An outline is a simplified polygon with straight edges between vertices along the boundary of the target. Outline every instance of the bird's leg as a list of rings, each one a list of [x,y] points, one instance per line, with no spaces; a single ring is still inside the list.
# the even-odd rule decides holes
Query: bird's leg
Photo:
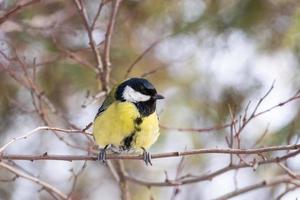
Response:
[[[97,160],[102,161],[104,163],[106,163],[106,151],[109,146],[110,145],[106,145],[102,150],[101,148],[97,159]]]
[[[148,166],[149,163],[152,167],[151,157],[151,154],[144,148],[142,146],[143,154],[143,159],[146,165]]]

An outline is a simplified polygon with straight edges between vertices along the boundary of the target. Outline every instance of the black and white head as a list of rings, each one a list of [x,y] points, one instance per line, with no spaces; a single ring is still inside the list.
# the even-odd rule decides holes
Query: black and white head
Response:
[[[141,78],[132,78],[123,82],[118,86],[115,94],[116,96],[116,100],[123,101],[127,101],[135,104],[139,110],[142,115],[147,116],[151,114],[155,111],[156,107],[156,100],[162,99],[164,98],[162,95],[158,94],[155,88],[148,80]]]

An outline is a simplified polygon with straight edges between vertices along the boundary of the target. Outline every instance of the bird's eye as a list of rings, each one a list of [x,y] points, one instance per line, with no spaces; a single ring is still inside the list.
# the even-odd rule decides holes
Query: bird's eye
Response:
[[[140,89],[141,92],[145,94],[146,92],[147,94],[147,92],[146,88],[142,86]]]

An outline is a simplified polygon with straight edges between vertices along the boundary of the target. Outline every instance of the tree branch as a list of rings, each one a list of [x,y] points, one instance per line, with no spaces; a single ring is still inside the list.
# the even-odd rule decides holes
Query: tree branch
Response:
[[[232,124],[232,122],[230,122],[230,123],[222,125],[206,128],[184,128],[170,127],[162,124],[158,125],[160,126],[160,128],[168,130],[173,130],[185,132],[207,132],[216,131],[230,127]]]
[[[255,165],[257,166],[269,164],[274,163],[279,163],[297,155],[300,153],[300,150],[298,150],[280,157],[277,157],[266,160],[260,161],[255,161],[250,165],[245,163],[241,163],[237,165],[232,164],[228,166],[215,171],[211,173],[200,176],[198,176],[190,178],[189,177],[185,178],[180,178],[176,180],[169,180],[169,179],[162,182],[153,182],[140,179],[130,176],[126,175],[126,178],[130,181],[137,184],[142,185],[149,187],[153,186],[158,187],[166,187],[182,185],[195,183],[203,181],[211,181],[213,178],[232,170],[236,170],[236,169],[253,167],[255,170]]]
[[[46,182],[43,181],[33,176],[27,174],[7,164],[3,162],[0,162],[0,167],[4,168],[13,173],[17,175],[18,176],[31,181],[39,185],[40,185],[48,191],[55,193],[58,196],[62,199],[67,199],[67,195],[65,194],[55,187]]]
[[[255,190],[260,188],[269,187],[280,184],[285,183],[292,183],[293,181],[293,179],[289,177],[285,176],[281,177],[277,177],[273,179],[266,181],[268,180],[264,180],[258,183],[233,191],[215,199],[216,200],[226,200],[242,194]]]
[[[125,75],[124,76],[125,79],[128,78],[129,75],[137,63],[149,52],[158,44],[162,41],[168,37],[170,37],[170,35],[167,36],[158,40],[154,42],[139,55],[132,63],[128,68],[126,71]],[[140,76],[144,76],[148,74],[143,74]]]
[[[276,151],[291,150],[296,150],[300,148],[300,144],[294,144],[290,145],[274,146],[261,148],[251,149],[241,149],[221,148],[199,149],[190,150],[186,151],[182,151],[162,153],[152,154],[150,159],[155,159],[173,157],[179,157],[192,155],[207,154],[258,154]],[[41,155],[16,155],[18,154],[11,155],[7,155],[3,154],[0,159],[7,160],[27,160],[31,161],[38,160],[60,160],[64,161],[87,160],[97,160],[97,156],[87,155],[52,155],[45,153]],[[121,154],[107,154],[106,159],[110,160],[143,160],[143,155]]]
[[[117,174],[118,174],[119,180],[118,180],[121,191],[121,199],[124,200],[130,200],[130,198],[129,187],[128,182],[126,178],[126,174],[124,166],[124,162],[123,164],[122,160],[119,160],[112,162],[114,168]]]
[[[35,133],[41,130],[48,130],[60,132],[69,133],[82,133],[86,135],[90,135],[92,134],[81,130],[78,130],[64,129],[53,127],[45,126],[41,126],[36,128],[22,136],[15,138],[14,138],[7,143],[3,145],[0,149],[0,154],[9,146],[13,143],[19,140],[26,139],[28,138]]]
[[[104,56],[103,60],[104,70],[104,79],[107,84],[109,83],[110,66],[111,66],[110,58],[111,40],[114,29],[116,18],[119,8],[120,4],[122,0],[114,0],[112,3],[112,9],[110,19],[107,28],[105,36],[104,47]]]
[[[33,0],[23,3],[21,3],[16,6],[7,12],[1,17],[0,18],[0,25],[5,22],[8,18],[12,16],[22,9],[36,3],[40,2],[42,0]]]
[[[101,80],[103,90],[107,91],[108,90],[107,86],[107,82],[105,81],[104,74],[104,70],[102,61],[99,49],[98,49],[96,44],[95,43],[91,27],[90,28],[87,12],[82,1],[83,0],[73,0],[74,4],[75,4],[79,14],[80,14],[81,18],[82,18],[83,24],[87,32],[89,40],[89,44],[91,48],[95,59],[97,64],[96,67],[98,73],[97,73]]]

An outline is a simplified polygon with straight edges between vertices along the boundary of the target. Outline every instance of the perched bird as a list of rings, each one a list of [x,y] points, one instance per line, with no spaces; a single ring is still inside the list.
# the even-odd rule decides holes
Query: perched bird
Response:
[[[158,117],[156,113],[156,100],[163,99],[162,95],[158,94],[155,88],[148,80],[141,78],[131,78],[126,80],[120,84],[115,86],[110,92],[95,116],[93,130],[93,134],[97,144],[101,147],[103,147],[100,151],[98,159],[105,162],[106,158],[106,151],[109,147],[114,152],[121,152],[135,150],[143,150],[143,157],[146,165],[150,164],[152,165],[149,152],[147,151],[153,143],[155,143],[159,135],[159,128]]]

